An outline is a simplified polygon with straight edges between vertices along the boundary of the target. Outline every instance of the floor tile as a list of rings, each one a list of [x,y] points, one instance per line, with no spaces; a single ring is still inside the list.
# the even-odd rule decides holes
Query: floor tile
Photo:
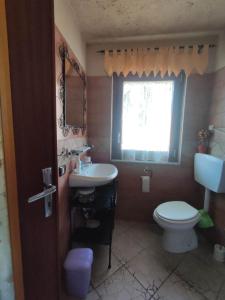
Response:
[[[85,299],[86,300],[99,300],[100,298],[96,291],[93,289],[87,296]]]
[[[225,298],[225,281],[224,281],[221,287],[221,288],[218,293],[217,296],[216,300],[224,300]]]
[[[90,287],[88,294],[85,298],[80,298],[72,296],[70,296],[66,294],[66,298],[65,299],[72,300],[100,300],[100,298],[95,289],[94,289]],[[62,298],[64,299],[64,297]]]
[[[155,299],[166,300],[202,300],[206,299],[205,297],[201,295],[195,290],[193,286],[191,286],[185,282],[175,275],[174,274],[169,277],[169,278],[162,286],[159,290],[155,295]]]
[[[113,252],[118,259],[122,262],[125,263],[138,254],[143,248],[130,230],[126,232],[119,235],[115,235],[113,238],[112,246]]]
[[[122,267],[103,283],[97,290],[101,300],[141,300],[145,299],[144,297],[145,291],[135,278],[123,267]]]
[[[210,244],[205,241],[201,241],[201,242],[198,248],[191,252],[190,253],[211,267],[219,272],[225,279],[225,267],[224,263],[218,262],[213,258],[213,245]]]
[[[112,254],[111,263],[111,269],[108,269],[109,250],[109,246],[96,246],[98,247],[94,247],[94,261],[92,271],[92,283],[94,287],[96,287],[100,284],[116,271],[121,266],[121,262],[116,258],[114,254]]]
[[[161,239],[162,233],[158,228],[157,226],[145,223],[136,223],[130,230],[130,231],[137,240],[141,246],[145,248],[147,247],[151,247],[153,251],[157,250],[160,246],[160,248],[162,247],[161,243]]]
[[[127,263],[126,267],[141,283],[145,288],[151,288],[152,286],[159,287],[166,279],[169,275],[177,266],[183,258],[183,256],[175,254],[170,254],[162,250],[157,251],[159,252],[152,253],[149,248],[147,248],[140,252],[140,253]]]
[[[108,270],[108,246],[98,246],[88,245],[94,250],[94,261],[92,273],[92,281],[93,287],[85,300],[205,300],[225,300],[225,267],[223,263],[219,263],[213,260],[213,247],[209,245],[207,241],[203,239],[199,239],[199,247],[193,251],[185,254],[171,254],[163,250],[161,242],[162,230],[156,225],[116,220],[116,224],[113,237],[112,254],[112,268]]]
[[[213,251],[213,245],[209,243],[208,242],[203,236],[198,234],[198,240],[199,244],[197,248],[190,252],[190,253],[194,255],[202,260],[203,260],[207,263],[209,261],[214,257],[212,257]]]
[[[117,221],[116,219],[113,235],[115,236],[119,235],[131,229],[134,224],[134,222],[130,222],[118,219]]]
[[[212,266],[214,265],[209,265],[204,262],[198,258],[190,254],[185,257],[185,258],[178,267],[175,273],[180,278],[189,283],[189,285],[194,286],[197,291],[207,297],[208,299],[213,300],[217,299],[217,295],[220,290],[224,280],[224,277]]]

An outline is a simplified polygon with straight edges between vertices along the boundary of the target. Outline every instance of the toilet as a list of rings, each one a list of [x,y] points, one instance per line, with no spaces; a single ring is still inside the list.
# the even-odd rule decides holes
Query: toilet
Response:
[[[198,210],[193,207],[187,203],[183,201],[170,201],[159,205],[154,211],[153,216],[154,220],[164,229],[162,244],[163,242],[163,247],[166,251],[174,253],[182,253],[190,251],[198,247],[198,241],[197,236],[195,232],[194,227],[198,222],[200,217]]]
[[[163,240],[163,248],[169,252],[176,253],[183,253],[197,248],[198,244],[197,236],[193,227],[199,222],[200,216],[199,211],[184,201],[170,201],[159,205],[154,211],[153,216],[154,220],[164,229]],[[194,177],[195,181],[205,188],[204,205],[204,209],[207,213],[209,210],[211,198],[211,190],[215,193],[225,193],[225,160],[208,154],[196,153],[194,159]]]

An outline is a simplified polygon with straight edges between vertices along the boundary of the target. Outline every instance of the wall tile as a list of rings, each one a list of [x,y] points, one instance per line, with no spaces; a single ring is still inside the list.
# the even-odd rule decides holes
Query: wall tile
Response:
[[[225,68],[220,69],[220,70],[213,74],[213,82],[212,97],[210,106],[210,110],[209,123],[214,125],[216,129],[217,128],[223,128],[225,131]],[[208,238],[210,238],[213,243],[217,242],[225,244],[225,234],[224,230],[225,226],[224,218],[225,210],[225,195],[212,193],[211,209],[210,212],[212,215],[215,225],[208,233]],[[215,131],[211,138],[210,143],[210,153],[220,158],[225,159],[225,132]]]
[[[197,148],[197,133],[199,129],[204,128],[208,126],[208,111],[211,92],[212,80],[212,75],[207,75],[201,76],[197,75],[193,75],[188,78],[187,85],[182,149],[181,164],[176,166],[135,163],[120,163],[112,162],[118,167],[119,173],[119,179],[117,216],[125,219],[144,221],[152,221],[152,215],[153,211],[158,204],[167,200],[178,199],[182,199],[192,203],[197,207],[201,207],[202,201],[198,187],[194,180],[193,173],[193,158]],[[111,106],[112,90],[112,82],[111,78],[102,76],[90,76],[88,79],[88,139],[89,143],[94,144],[96,148],[90,153],[94,161],[99,162],[110,162],[110,154],[111,118],[112,110]],[[151,180],[151,192],[146,194],[141,192],[141,185],[140,176],[144,174],[143,170],[146,165],[150,166],[153,172],[153,176]]]
[[[63,148],[69,151],[75,148],[82,146],[87,143],[86,135],[82,135],[81,131],[76,135],[73,134],[71,129],[67,137],[63,137],[62,131],[57,124],[57,142],[58,164],[59,166],[65,164],[66,166],[66,172],[63,176],[58,178],[58,210],[59,214],[58,219],[58,236],[59,244],[58,244],[60,260],[59,262],[61,269],[60,277],[63,277],[63,272],[62,268],[64,260],[69,248],[70,234],[70,218],[69,195],[69,189],[68,180],[70,172],[74,167],[74,161],[69,157],[59,156],[62,152]],[[64,38],[56,27],[55,34],[55,52],[56,74],[56,112],[57,122],[62,112],[62,104],[59,97],[59,93],[60,87],[59,83],[61,71],[61,60],[59,56],[58,49],[59,45],[63,43],[67,44]],[[61,286],[61,299],[65,300],[70,299],[65,292],[65,288]],[[76,58],[75,54],[71,50],[68,45],[71,57]]]

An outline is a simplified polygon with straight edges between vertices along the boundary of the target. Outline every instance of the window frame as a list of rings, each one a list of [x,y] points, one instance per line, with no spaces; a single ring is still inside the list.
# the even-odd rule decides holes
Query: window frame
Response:
[[[167,75],[163,77],[150,75],[148,76],[144,75],[140,77],[136,75],[129,75],[126,77],[122,76],[113,75],[113,103],[112,126],[111,156],[111,160],[118,160],[123,161],[122,156],[121,142],[122,142],[121,136],[122,134],[122,118],[123,96],[123,83],[129,81],[133,82],[150,81],[174,81],[174,91],[172,103],[171,126],[170,145],[168,162],[164,163],[170,163],[172,162],[177,163],[179,160],[181,134],[182,117],[182,113],[184,100],[185,76],[184,72],[181,72],[177,77],[174,75]],[[132,162],[140,162],[136,160]],[[152,161],[146,161],[149,162],[154,162]]]

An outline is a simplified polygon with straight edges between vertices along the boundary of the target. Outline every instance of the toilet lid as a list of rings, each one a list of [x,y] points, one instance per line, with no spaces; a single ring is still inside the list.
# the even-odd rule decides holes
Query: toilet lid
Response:
[[[157,214],[163,218],[170,220],[179,221],[183,221],[188,220],[193,218],[198,214],[198,210],[193,207],[187,203],[183,201],[170,201],[172,202],[167,202],[159,205],[156,209]]]

